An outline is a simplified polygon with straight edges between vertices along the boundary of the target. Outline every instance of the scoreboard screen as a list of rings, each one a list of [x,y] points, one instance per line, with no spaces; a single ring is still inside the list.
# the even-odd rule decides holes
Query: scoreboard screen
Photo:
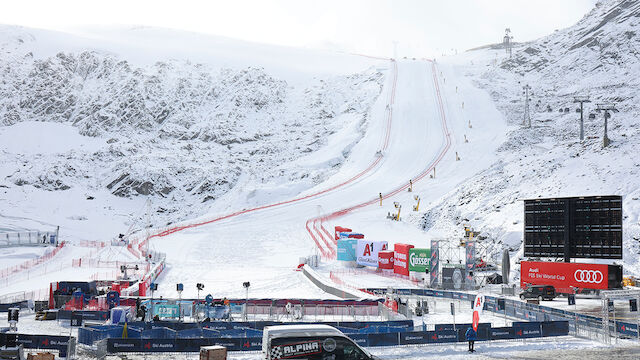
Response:
[[[555,257],[564,258],[566,262],[573,258],[622,259],[622,196],[594,196],[592,197],[583,197],[532,199],[524,201],[524,257]]]

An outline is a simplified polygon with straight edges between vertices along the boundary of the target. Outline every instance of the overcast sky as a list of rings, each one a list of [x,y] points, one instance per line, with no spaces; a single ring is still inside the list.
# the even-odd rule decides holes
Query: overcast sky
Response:
[[[0,12],[0,23],[48,29],[65,30],[96,25],[146,25],[199,32],[258,42],[300,47],[327,48],[344,51],[380,55],[393,55],[393,41],[398,41],[398,56],[439,56],[444,52],[451,53],[453,48],[459,51],[486,44],[501,41],[505,28],[510,27],[515,41],[532,40],[573,24],[585,15],[595,4],[596,0],[327,0],[320,1],[302,0],[250,0],[208,1],[182,0],[178,1],[146,0],[11,0],[3,2]]]

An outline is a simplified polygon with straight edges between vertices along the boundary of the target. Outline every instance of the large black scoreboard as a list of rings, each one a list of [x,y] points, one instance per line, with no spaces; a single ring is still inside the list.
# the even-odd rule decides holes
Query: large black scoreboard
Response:
[[[622,259],[622,196],[606,196],[574,197],[562,198],[532,199],[524,201],[524,257],[548,257],[563,258],[567,262],[572,258]]]

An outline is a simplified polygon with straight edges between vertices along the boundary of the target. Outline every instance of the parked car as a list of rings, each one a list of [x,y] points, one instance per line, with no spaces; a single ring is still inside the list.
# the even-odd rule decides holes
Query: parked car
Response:
[[[520,294],[520,299],[524,300],[525,299],[538,299],[539,301],[546,300],[553,300],[557,296],[556,291],[554,287],[550,285],[534,285],[528,287],[525,291]]]
[[[262,351],[264,360],[277,359],[281,358],[292,359],[307,359],[311,360],[320,359],[371,360],[378,360],[378,358],[372,355],[366,350],[362,348],[336,328],[327,325],[310,324],[306,325],[282,325],[265,327],[263,331]]]

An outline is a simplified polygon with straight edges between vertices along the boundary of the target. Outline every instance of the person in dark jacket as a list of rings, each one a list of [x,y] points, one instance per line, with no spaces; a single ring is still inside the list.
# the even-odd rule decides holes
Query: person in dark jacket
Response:
[[[477,337],[477,332],[471,327],[469,327],[466,332],[465,335],[466,338],[469,343],[469,352],[474,352],[474,343]]]

